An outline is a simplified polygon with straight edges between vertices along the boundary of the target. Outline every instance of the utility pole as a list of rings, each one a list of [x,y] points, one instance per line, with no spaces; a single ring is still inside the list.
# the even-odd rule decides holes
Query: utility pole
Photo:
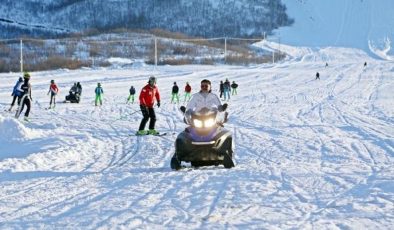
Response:
[[[158,62],[157,57],[157,39],[155,36],[155,68],[157,65],[157,60]]]
[[[226,63],[227,48],[227,39],[225,36],[224,40],[225,39],[224,53],[224,62]]]
[[[20,70],[23,77],[23,43],[21,38],[20,43]]]

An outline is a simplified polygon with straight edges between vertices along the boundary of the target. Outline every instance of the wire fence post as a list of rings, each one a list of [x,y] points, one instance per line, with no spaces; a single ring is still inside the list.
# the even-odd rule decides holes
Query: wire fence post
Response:
[[[272,53],[272,62],[274,65],[275,61],[275,50],[273,50]]]
[[[21,74],[23,74],[23,42],[21,38],[20,43],[20,66]]]
[[[227,39],[225,36],[224,40],[225,40],[224,55],[224,62],[226,63],[227,49]]]
[[[157,55],[157,37],[155,37],[155,42],[154,40],[155,46],[155,67],[157,67],[157,60],[158,62]]]

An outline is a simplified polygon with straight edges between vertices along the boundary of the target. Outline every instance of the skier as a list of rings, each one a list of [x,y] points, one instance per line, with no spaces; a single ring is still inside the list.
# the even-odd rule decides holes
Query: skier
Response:
[[[232,91],[232,95],[237,95],[237,90],[238,84],[234,83],[236,82],[234,80],[233,83],[231,85]]]
[[[59,91],[57,86],[54,81],[55,80],[51,80],[51,82],[48,93],[47,94],[48,96],[50,92],[51,93],[51,97],[50,102],[49,109],[51,109],[52,104],[52,100],[54,105],[53,108],[55,108],[56,104],[55,98],[58,92]]]
[[[179,97],[178,93],[179,91],[179,87],[178,87],[176,82],[174,82],[174,84],[172,88],[172,94],[171,103],[174,102],[175,104],[175,98],[177,101],[178,104],[179,102]]]
[[[129,90],[129,96],[126,103],[128,103],[130,100],[131,98],[133,104],[135,99],[135,94],[136,92],[134,86],[131,86]]]
[[[102,96],[104,93],[104,92],[101,86],[101,83],[98,83],[96,88],[95,91],[95,106],[98,106],[98,103],[99,101],[101,106],[102,104]]]
[[[27,121],[28,121],[28,117],[30,112],[31,106],[32,97],[31,96],[31,85],[29,82],[30,78],[30,74],[27,72],[25,72],[24,75],[24,81],[19,90],[22,92],[19,99],[21,104],[19,106],[18,110],[16,114],[16,118],[18,118],[22,112],[24,108],[25,104],[27,108],[25,113],[24,116],[24,120]]]
[[[205,79],[201,81],[201,88],[200,92],[193,94],[192,98],[191,99],[188,103],[186,107],[186,112],[189,113],[193,111],[197,111],[197,112],[201,109],[205,107],[208,108],[217,108],[221,111],[225,110],[227,108],[227,104],[225,103],[222,107],[219,97],[215,94],[211,92],[211,83],[209,80]]]
[[[328,64],[327,61],[325,67],[328,67]]]
[[[186,83],[185,90],[185,94],[184,101],[185,103],[187,98],[188,100],[189,101],[190,101],[191,95],[191,89],[192,91],[191,87],[187,81]]]
[[[220,94],[220,98],[222,98],[224,90],[224,85],[223,81],[220,81],[220,89],[219,87]]]
[[[77,83],[74,83],[69,92],[71,94],[76,94],[78,92],[78,88]]]
[[[82,92],[82,87],[80,83],[81,82],[77,82],[76,87],[77,89],[76,93],[80,96]]]
[[[11,95],[12,97],[13,95],[13,99],[10,107],[8,111],[11,111],[14,105],[17,98],[18,98],[18,100],[17,104],[19,105],[20,103],[20,99],[21,91],[19,90],[23,82],[23,78],[21,76],[16,83],[13,89],[13,91]]]
[[[230,100],[230,92],[231,88],[230,81],[227,79],[226,79],[223,86],[224,92],[224,100]]]
[[[319,79],[320,81],[320,75],[318,71],[316,74],[316,76],[315,80]]]
[[[155,135],[159,135],[159,132],[155,130],[155,125],[156,119],[155,112],[153,106],[156,98],[157,102],[157,106],[160,107],[160,96],[158,88],[156,85],[156,79],[154,76],[150,76],[149,81],[148,79],[148,84],[142,88],[140,95],[139,94],[140,107],[143,117],[140,124],[139,129],[136,134],[137,135],[145,135],[150,134]],[[149,119],[150,119],[149,128],[148,132],[144,129],[146,124]]]
[[[367,62],[364,63],[364,69],[367,65]]]

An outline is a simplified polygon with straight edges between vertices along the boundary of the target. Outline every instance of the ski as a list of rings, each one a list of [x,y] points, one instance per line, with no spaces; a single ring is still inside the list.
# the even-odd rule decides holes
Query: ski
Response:
[[[163,132],[165,133],[153,134],[149,134],[139,135],[133,134],[129,134],[129,136],[163,136],[167,135],[167,132]]]

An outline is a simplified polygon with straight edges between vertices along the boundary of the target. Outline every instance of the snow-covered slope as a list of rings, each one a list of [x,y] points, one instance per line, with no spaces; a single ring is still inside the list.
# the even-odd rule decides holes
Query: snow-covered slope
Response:
[[[286,44],[299,46],[316,47],[338,46],[342,47],[357,48],[384,59],[393,59],[394,52],[391,48],[394,40],[394,15],[391,10],[394,9],[394,1],[390,0],[332,0],[328,1],[324,0],[284,0],[289,16],[295,19],[293,26],[281,28],[275,32],[276,36],[281,38],[281,42]]]
[[[11,100],[10,91],[19,74],[1,74],[0,97],[0,228],[118,229],[212,229],[216,228],[289,229],[390,229],[394,224],[394,81],[394,67],[388,62],[369,60],[367,68],[362,67],[365,57],[351,50],[330,48],[315,53],[316,59],[290,60],[280,64],[249,67],[223,66],[177,66],[147,67],[119,70],[102,69],[96,70],[57,71],[32,73],[33,105],[30,123],[14,120],[11,113],[5,112]],[[185,127],[177,105],[169,103],[171,86],[175,80],[182,88],[186,81],[190,82],[195,93],[198,89],[200,79],[211,79],[217,93],[219,81],[227,78],[240,84],[238,95],[232,97],[229,103],[230,122],[225,126],[233,132],[237,166],[229,170],[219,167],[203,167],[199,169],[186,169],[176,172],[170,170],[169,163],[174,150],[174,139]],[[125,104],[130,84],[140,89],[151,74],[157,75],[163,105],[157,109],[157,129],[170,134],[163,137],[140,137],[128,136],[138,128],[141,117],[137,104]],[[44,110],[50,100],[46,94],[51,78],[61,87],[58,101],[62,101],[72,83],[80,80],[83,87],[81,104],[58,104],[55,110]],[[93,106],[94,90],[97,82],[102,82],[105,94],[104,105],[98,109]],[[328,67],[324,67],[325,59],[319,53],[332,57]],[[313,80],[318,70],[322,80]]]

